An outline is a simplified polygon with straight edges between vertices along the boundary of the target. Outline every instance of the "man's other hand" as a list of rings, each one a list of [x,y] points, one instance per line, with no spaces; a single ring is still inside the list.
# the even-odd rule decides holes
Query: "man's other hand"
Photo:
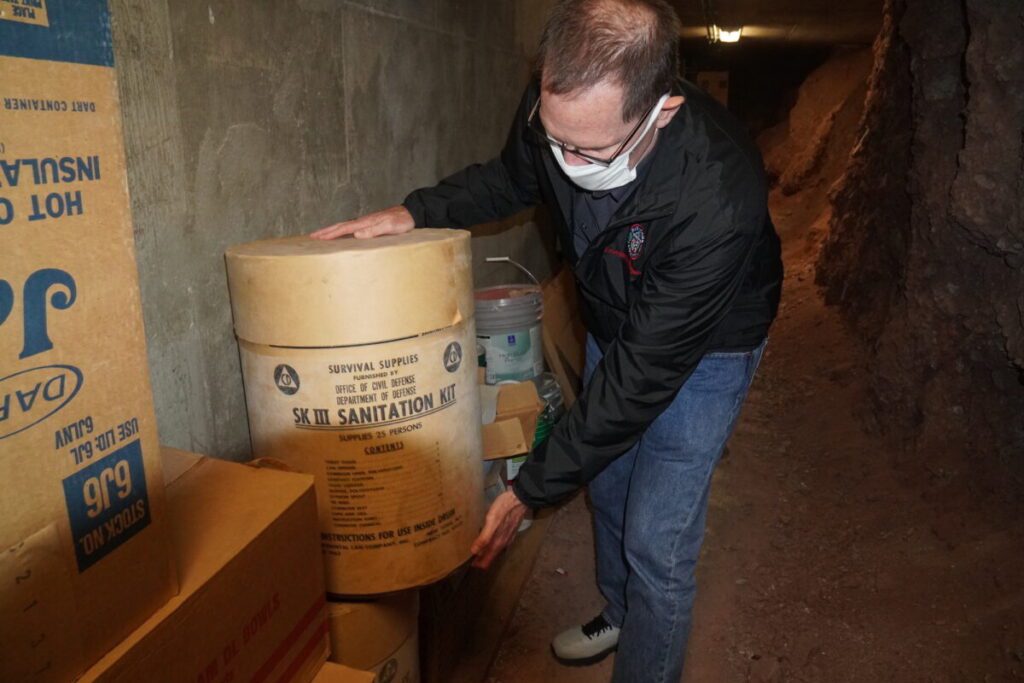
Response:
[[[487,569],[506,547],[511,544],[528,509],[512,491],[507,491],[496,497],[487,514],[483,529],[471,547],[471,553],[475,556],[472,565],[481,569]]]
[[[414,229],[415,225],[413,217],[404,206],[399,205],[352,220],[342,222],[323,228],[311,233],[311,238],[327,240],[334,239],[348,235],[353,235],[357,238],[369,238],[384,235],[394,235],[406,233]]]

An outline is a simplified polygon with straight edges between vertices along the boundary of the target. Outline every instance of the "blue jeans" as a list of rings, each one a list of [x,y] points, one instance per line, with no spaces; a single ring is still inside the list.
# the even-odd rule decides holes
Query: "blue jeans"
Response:
[[[712,473],[733,427],[764,350],[765,344],[749,352],[713,352],[705,355],[668,408],[645,431],[636,446],[617,459],[590,483],[589,491],[594,517],[598,585],[607,603],[603,614],[609,623],[622,628],[614,665],[613,683],[678,683],[682,672],[695,594],[694,571],[704,534],[707,501]],[[602,355],[594,339],[588,337],[586,377],[588,381]]]

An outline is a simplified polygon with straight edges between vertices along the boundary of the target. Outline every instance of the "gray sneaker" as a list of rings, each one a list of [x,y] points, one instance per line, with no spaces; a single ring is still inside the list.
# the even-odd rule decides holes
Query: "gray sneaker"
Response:
[[[552,650],[555,657],[562,664],[573,666],[581,666],[596,663],[616,649],[620,633],[620,629],[608,623],[602,614],[583,625],[571,628],[557,635],[552,642]]]

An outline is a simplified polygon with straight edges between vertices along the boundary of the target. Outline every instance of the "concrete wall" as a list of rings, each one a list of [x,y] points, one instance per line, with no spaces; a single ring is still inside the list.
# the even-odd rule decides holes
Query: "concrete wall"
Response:
[[[286,2],[242,0],[112,0],[116,57],[119,74],[136,239],[150,362],[161,438],[165,444],[234,459],[249,457],[249,440],[237,349],[233,336],[222,254],[229,244],[299,233],[400,202],[407,192],[499,151],[528,72],[528,65],[551,0],[298,0]],[[512,255],[545,275],[550,267],[550,251],[530,213],[496,226],[482,226],[473,238],[478,285],[516,278],[514,271],[481,264],[485,255]]]

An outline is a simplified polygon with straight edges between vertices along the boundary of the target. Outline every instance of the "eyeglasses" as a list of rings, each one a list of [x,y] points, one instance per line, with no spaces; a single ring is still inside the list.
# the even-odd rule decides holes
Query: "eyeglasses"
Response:
[[[582,152],[575,148],[549,136],[544,129],[538,115],[540,103],[539,97],[527,119],[527,128],[537,137],[540,144],[550,144],[560,148],[563,154],[567,152],[584,159],[591,163],[606,167],[610,165],[622,152],[647,120],[657,103],[652,104],[639,119],[634,127],[621,143],[613,154],[606,159]]]

